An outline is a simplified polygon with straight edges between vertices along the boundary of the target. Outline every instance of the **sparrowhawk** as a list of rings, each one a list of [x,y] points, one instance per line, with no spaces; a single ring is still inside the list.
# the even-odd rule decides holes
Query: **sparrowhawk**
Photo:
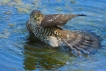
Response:
[[[49,45],[53,47],[66,47],[74,51],[76,54],[81,55],[82,55],[82,53],[88,54],[92,52],[92,50],[96,49],[100,47],[100,42],[98,38],[96,38],[98,37],[90,33],[82,31],[77,31],[65,30],[60,27],[64,25],[68,22],[68,21],[75,17],[80,16],[85,16],[87,15],[79,14],[56,14],[44,15],[41,11],[37,10],[33,10],[30,15],[30,17],[27,22],[26,25],[29,32],[34,34],[37,38]]]

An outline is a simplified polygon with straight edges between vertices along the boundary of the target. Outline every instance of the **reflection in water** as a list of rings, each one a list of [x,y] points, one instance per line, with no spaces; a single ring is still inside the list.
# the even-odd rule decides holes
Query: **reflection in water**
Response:
[[[0,1],[0,71],[23,71],[28,70],[43,71],[48,70],[52,71],[52,70],[49,69],[57,69],[53,71],[85,71],[87,70],[90,71],[106,71],[106,19],[105,21],[106,17],[106,0],[49,0],[51,2],[48,2],[48,0],[1,0]],[[95,54],[90,56],[87,60],[85,59],[81,60],[72,56],[70,57],[68,53],[62,52],[58,50],[60,49],[48,48],[51,46],[47,46],[43,43],[37,41],[39,40],[31,40],[31,38],[28,39],[26,44],[26,35],[28,35],[28,32],[21,30],[24,29],[25,31],[25,23],[29,16],[30,12],[34,9],[35,9],[37,5],[38,5],[39,5],[38,9],[44,12],[44,14],[58,13],[62,13],[71,14],[69,13],[75,14],[80,13],[85,14],[88,16],[84,18],[81,17],[73,19],[66,25],[65,26],[66,29],[71,30],[93,30],[91,31],[101,36],[103,39],[102,45],[103,45],[102,49],[101,49]],[[41,1],[42,1],[41,4],[37,4]],[[36,70],[38,69],[44,69],[42,70]],[[60,68],[55,68],[58,67]]]
[[[27,70],[35,70],[37,68],[43,68],[49,70],[47,69],[52,69],[58,67],[63,66],[65,63],[69,58],[69,56],[60,52],[56,49],[52,48],[48,48],[51,46],[48,46],[44,43],[39,40],[34,38],[35,37],[30,36],[28,39],[28,41],[24,47],[24,58],[25,56],[24,63],[24,68]]]

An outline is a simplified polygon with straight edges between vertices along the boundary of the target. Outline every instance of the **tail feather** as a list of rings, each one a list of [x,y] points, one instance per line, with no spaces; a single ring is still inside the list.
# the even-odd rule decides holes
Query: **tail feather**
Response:
[[[66,45],[78,55],[81,56],[83,52],[85,54],[90,54],[99,48],[100,48],[100,41],[97,36],[94,35],[86,32],[81,32],[83,31],[79,32],[78,31],[74,33],[78,34],[76,35],[80,35],[80,37],[76,37],[73,41],[71,37],[70,40],[66,40],[66,38],[64,41]],[[69,34],[70,36],[73,34]]]

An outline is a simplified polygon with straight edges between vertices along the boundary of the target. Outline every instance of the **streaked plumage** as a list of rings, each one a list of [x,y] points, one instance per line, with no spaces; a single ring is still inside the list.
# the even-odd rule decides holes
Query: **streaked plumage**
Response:
[[[74,15],[58,14],[46,15],[42,14],[39,10],[33,10],[30,15],[30,17],[26,24],[27,28],[29,32],[34,34],[37,38],[49,45],[53,47],[67,47],[72,50],[76,52],[79,56],[80,55],[83,53],[81,52],[89,54],[90,53],[91,53],[93,49],[96,49],[100,47],[100,43],[98,38],[95,36],[89,33],[80,31],[72,31],[60,29],[62,28],[59,26],[66,24],[67,22],[68,21],[77,16],[86,16],[82,14]]]

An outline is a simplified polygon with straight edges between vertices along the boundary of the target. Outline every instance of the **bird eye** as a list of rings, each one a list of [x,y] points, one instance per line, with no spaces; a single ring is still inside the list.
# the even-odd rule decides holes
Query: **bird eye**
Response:
[[[35,14],[34,16],[35,20],[37,17]]]

